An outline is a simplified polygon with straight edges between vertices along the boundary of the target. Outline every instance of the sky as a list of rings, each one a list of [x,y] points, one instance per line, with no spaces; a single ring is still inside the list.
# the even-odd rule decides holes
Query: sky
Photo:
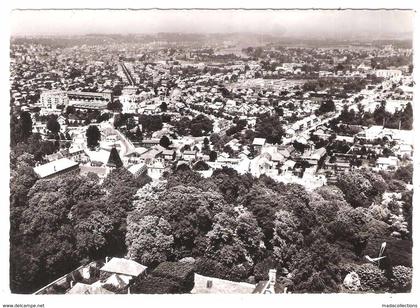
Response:
[[[281,34],[288,36],[309,36],[313,35],[334,36],[357,34],[368,34],[404,33],[412,31],[414,15],[413,11],[405,10],[157,10],[15,10],[11,12],[11,35],[54,35],[61,34],[66,35],[96,33],[118,33],[122,34],[133,33],[179,32],[190,33],[219,33],[242,32]]]

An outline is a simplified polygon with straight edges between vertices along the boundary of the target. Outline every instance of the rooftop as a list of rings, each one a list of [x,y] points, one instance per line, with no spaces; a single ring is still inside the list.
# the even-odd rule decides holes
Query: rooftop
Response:
[[[194,279],[194,287],[191,292],[193,294],[203,294],[207,293],[220,294],[250,294],[255,290],[255,285],[247,283],[241,282],[236,282],[212,277],[208,277],[197,274],[195,274]],[[211,287],[208,287],[208,281],[211,281]]]
[[[101,286],[95,286],[82,283],[79,282],[74,285],[67,293],[68,294],[115,294],[112,292],[107,290]]]
[[[263,146],[265,144],[266,140],[265,138],[254,138],[253,143],[253,145]]]
[[[68,169],[78,166],[78,163],[66,158],[62,158],[36,167],[34,167],[34,171],[41,179]]]
[[[145,167],[145,164],[141,163],[140,164],[136,164],[128,168],[128,171],[133,174],[135,174],[143,168]]]
[[[142,273],[148,268],[132,260],[114,257],[99,270],[108,272],[121,274],[136,277],[140,275]]]

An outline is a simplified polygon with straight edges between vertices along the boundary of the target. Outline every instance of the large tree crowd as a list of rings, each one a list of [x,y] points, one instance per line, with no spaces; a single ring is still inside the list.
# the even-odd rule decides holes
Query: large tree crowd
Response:
[[[411,274],[411,231],[404,227],[411,219],[411,203],[412,193],[395,174],[377,174],[366,170],[340,176],[337,186],[325,186],[308,193],[301,185],[277,183],[265,176],[256,179],[249,175],[239,175],[236,171],[227,168],[215,171],[212,177],[205,179],[189,169],[183,168],[169,175],[158,185],[147,185],[138,191],[139,198],[134,202],[134,210],[128,214],[126,242],[129,257],[152,268],[164,261],[177,261],[187,257],[194,258],[196,271],[200,274],[238,281],[256,282],[267,278],[269,268],[278,268],[278,279],[296,292],[341,292],[343,279],[349,272],[354,271],[361,277],[369,277],[362,281],[362,291],[405,291],[411,282],[404,280],[404,286],[394,282],[400,280],[399,271]],[[379,268],[366,262],[365,255],[375,256],[382,241],[388,242],[387,257],[390,261]],[[398,207],[382,203],[382,194],[386,191],[400,192],[405,196],[399,204],[404,214],[396,220]],[[365,271],[373,271],[382,281],[379,286],[369,285],[368,278],[373,280]]]
[[[132,208],[132,201],[137,190],[151,179],[147,177],[134,178],[125,168],[119,168],[112,171],[101,185],[95,173],[87,176],[68,176],[64,175],[53,179],[38,179],[33,170],[35,163],[34,156],[27,153],[19,155],[11,164],[10,207],[10,285],[12,292],[21,293],[28,293],[32,292],[62,275],[69,272],[85,261],[103,258],[108,255],[117,256],[123,256],[126,252],[125,239],[127,214]]]

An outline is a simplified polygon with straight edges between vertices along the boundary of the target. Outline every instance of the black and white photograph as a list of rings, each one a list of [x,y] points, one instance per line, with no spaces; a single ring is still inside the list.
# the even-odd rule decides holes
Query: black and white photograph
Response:
[[[311,295],[357,297],[379,299],[371,307],[415,308],[418,304],[414,296],[416,260],[413,196],[417,194],[415,128],[416,69],[415,8],[401,7],[395,1],[392,8],[315,7],[219,8],[107,8],[73,8],[69,1],[65,7],[15,8],[7,12],[10,30],[7,39],[3,108],[4,200],[4,278],[9,296],[2,307],[61,307],[74,297],[92,307],[104,307],[109,299],[116,308],[127,298],[137,307],[145,296],[150,304],[157,298],[194,300],[196,306],[219,296],[234,295],[257,303],[267,297],[277,306],[287,306],[283,300]],[[47,302],[59,295],[57,304]]]

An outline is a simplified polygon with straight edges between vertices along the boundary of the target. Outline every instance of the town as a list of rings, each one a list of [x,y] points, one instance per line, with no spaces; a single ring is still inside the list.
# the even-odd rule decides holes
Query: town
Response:
[[[268,35],[262,37],[245,34],[255,44],[242,45],[238,35],[160,33],[155,35],[84,35],[68,37],[12,37],[10,54],[11,164],[11,287],[13,292],[43,294],[217,293],[360,292],[405,292],[411,288],[413,129],[413,70],[411,41],[399,40],[367,41],[282,41]],[[364,255],[375,256],[382,242],[387,244],[387,262],[367,261]],[[317,259],[316,255],[331,255],[328,261]]]

